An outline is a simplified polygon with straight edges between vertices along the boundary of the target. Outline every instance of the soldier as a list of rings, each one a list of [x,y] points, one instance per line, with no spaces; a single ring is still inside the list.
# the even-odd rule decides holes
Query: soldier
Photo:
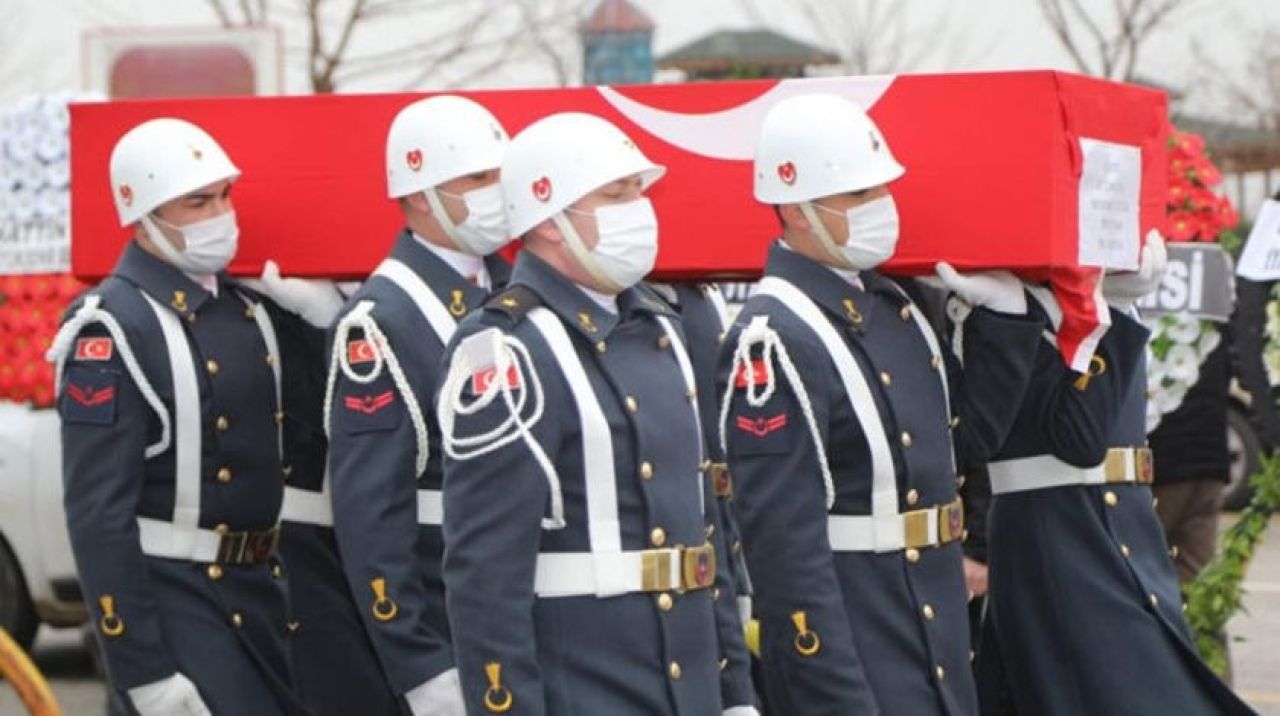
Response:
[[[117,142],[110,159],[111,188],[120,221],[134,232],[112,275],[73,304],[49,354],[58,363],[67,521],[78,570],[119,708],[141,715],[306,713],[294,695],[286,645],[288,618],[282,569],[276,557],[285,422],[323,336],[222,272],[237,247],[238,228],[229,195],[239,172],[222,149],[204,130],[179,119],[154,119],[133,128]]]
[[[1131,314],[1135,300],[1158,287],[1166,263],[1163,242],[1154,232],[1147,240],[1139,272],[1106,275],[1102,287],[1110,308],[1110,323],[1085,375],[1066,366],[1055,343],[1062,312],[1047,287],[1031,287],[1032,311],[1047,333],[1037,352],[1033,377],[1008,440],[989,466],[993,498],[989,519],[990,594],[979,672],[986,713],[997,710],[987,695],[998,696],[1004,681],[1019,714],[1125,713],[1253,714],[1199,659],[1182,614],[1178,583],[1153,505],[1151,455],[1145,444],[1145,348],[1148,331]]]
[[[756,714],[749,692],[722,696],[721,670],[743,668],[741,646],[719,641],[714,603],[731,595],[714,591],[717,555],[707,540],[715,525],[700,483],[703,460],[695,379],[674,312],[651,291],[636,285],[653,266],[657,250],[657,220],[644,191],[663,173],[615,126],[593,115],[566,113],[540,119],[515,138],[503,163],[501,180],[512,233],[525,241],[508,287],[461,324],[447,355],[449,368],[438,394],[445,458],[444,511],[446,593],[460,675],[469,713],[656,715]],[[724,683],[746,684],[745,676]]]
[[[781,714],[973,714],[978,708],[972,679],[960,543],[964,533],[952,444],[972,460],[999,446],[1012,418],[1011,402],[1025,387],[1039,328],[1024,317],[1026,299],[1018,281],[1002,271],[964,276],[942,263],[938,273],[970,315],[955,349],[967,368],[963,381],[918,308],[903,288],[873,270],[893,254],[898,237],[898,213],[887,185],[904,174],[875,123],[851,102],[826,94],[785,99],[770,110],[763,123],[755,160],[755,197],[775,207],[782,224],[782,240],[770,249],[764,278],[739,315],[721,355],[720,379],[725,382],[721,430],[734,480],[734,502],[755,594],[766,702]]]
[[[441,464],[432,398],[443,350],[460,319],[483,302],[490,288],[504,285],[510,267],[494,252],[509,241],[497,173],[509,137],[490,112],[473,101],[458,96],[437,96],[409,104],[395,118],[388,133],[386,159],[389,198],[398,200],[406,224],[387,257],[349,301],[333,330],[327,396],[334,527],[348,585],[391,691],[404,699],[415,716],[464,714],[450,642],[441,574]]]

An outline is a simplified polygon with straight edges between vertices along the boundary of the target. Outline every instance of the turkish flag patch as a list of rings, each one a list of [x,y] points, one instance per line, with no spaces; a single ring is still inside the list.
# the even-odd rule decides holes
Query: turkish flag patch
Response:
[[[734,386],[739,389],[746,388],[750,384],[756,386],[764,386],[768,384],[770,371],[769,365],[762,359],[752,359],[749,365],[745,363],[740,366],[734,378]]]
[[[72,366],[65,373],[61,399],[61,414],[66,423],[96,425],[110,425],[115,422],[118,393],[117,375],[112,372],[93,368]]]
[[[113,340],[108,337],[88,337],[78,339],[75,346],[74,359],[81,361],[109,361],[113,354]]]
[[[353,365],[364,363],[373,362],[377,359],[373,346],[368,340],[362,339],[350,340],[347,345],[347,354],[348,364]]]
[[[471,392],[475,395],[480,395],[490,388],[497,377],[497,366],[491,366],[472,375],[471,384]],[[512,391],[521,388],[520,376],[514,363],[508,367],[506,374],[506,383]]]
[[[772,417],[758,416],[753,418],[739,415],[736,419],[736,426],[740,430],[756,437],[762,438],[787,426],[789,417],[783,413]]]

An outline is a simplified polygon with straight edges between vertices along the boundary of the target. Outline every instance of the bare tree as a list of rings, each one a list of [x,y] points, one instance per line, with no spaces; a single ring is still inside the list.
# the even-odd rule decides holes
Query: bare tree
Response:
[[[955,55],[964,51],[948,30],[952,24],[949,11],[945,10],[923,25],[916,22],[910,10],[921,5],[904,0],[889,2],[873,0],[795,0],[786,4],[759,0],[740,0],[740,4],[753,24],[767,27],[775,24],[780,12],[795,13],[802,17],[813,35],[842,58],[842,71],[852,74],[872,74],[900,72],[918,69],[927,58],[941,49]],[[936,9],[936,4],[925,4],[925,8]],[[951,64],[958,64],[953,56]]]
[[[1111,0],[1109,13],[1086,6],[1083,0],[1038,0],[1041,11],[1054,35],[1082,73],[1123,81],[1133,81],[1141,48],[1151,37],[1200,0]]]
[[[1203,81],[1197,83],[1224,106],[1229,108],[1237,121],[1261,129],[1280,133],[1280,29],[1269,28],[1246,36],[1245,54],[1250,58],[1244,72],[1227,70],[1215,56],[1198,43],[1193,49]]]

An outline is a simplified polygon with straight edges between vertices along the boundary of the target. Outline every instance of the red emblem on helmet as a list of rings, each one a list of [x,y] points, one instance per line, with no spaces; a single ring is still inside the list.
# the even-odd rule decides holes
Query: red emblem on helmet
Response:
[[[119,194],[125,206],[131,206],[133,199],[133,191],[129,185],[126,184],[119,187]]]
[[[416,172],[421,169],[423,158],[422,153],[420,149],[413,149],[406,153],[406,162],[408,166],[412,171]]]
[[[779,177],[786,185],[793,185],[796,179],[796,170],[794,164],[789,161],[778,165],[777,172]]]
[[[533,182],[532,187],[533,196],[539,201],[546,202],[551,198],[552,192],[552,187],[550,179],[544,176]]]

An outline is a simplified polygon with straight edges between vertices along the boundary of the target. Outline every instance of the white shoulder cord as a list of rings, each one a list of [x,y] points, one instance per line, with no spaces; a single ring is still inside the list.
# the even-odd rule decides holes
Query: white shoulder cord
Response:
[[[531,429],[541,419],[544,409],[544,391],[528,348],[522,341],[495,328],[490,328],[463,339],[454,353],[438,399],[437,410],[445,453],[452,459],[466,461],[494,452],[519,439],[524,441],[546,477],[550,489],[551,515],[542,519],[542,529],[552,530],[565,528],[562,490],[556,469],[542,447],[532,435]],[[508,417],[489,431],[474,436],[458,437],[454,432],[457,415],[473,415],[490,406],[500,394],[509,411]],[[467,403],[462,394],[464,383],[481,370],[494,370],[493,377],[483,391],[474,401]],[[531,393],[533,402],[529,419],[520,418]],[[513,396],[512,383],[524,387],[517,398]],[[527,374],[521,364],[522,360],[528,368]]]
[[[726,425],[735,388],[733,382],[740,368],[744,371],[746,387],[746,400],[750,406],[760,408],[772,397],[776,387],[774,372],[766,367],[773,363],[775,355],[798,401],[814,442],[826,493],[826,506],[828,510],[834,505],[835,493],[832,476],[808,392],[785,346],[776,331],[768,327],[768,316],[754,316],[750,323],[740,334],[728,375],[730,383],[722,401],[719,424],[719,434],[722,451],[728,455]],[[763,346],[762,358],[766,368],[767,380],[764,392],[756,392],[755,367],[751,357],[751,349],[757,345]]]
[[[426,468],[429,456],[429,441],[426,422],[419,404],[400,363],[384,333],[370,314],[376,302],[365,300],[360,302],[336,324],[334,331],[334,336],[324,404],[324,427],[326,436],[331,436],[331,414],[337,373],[340,368],[345,377],[355,383],[366,386],[380,377],[384,364],[390,373],[394,384],[403,397],[416,437],[416,474],[421,475]],[[351,365],[347,351],[347,339],[352,328],[361,329],[370,345],[374,361],[373,367],[365,374],[358,373]]]
[[[85,326],[94,323],[99,323],[105,326],[119,348],[122,360],[143,397],[155,413],[161,423],[161,436],[157,442],[146,447],[144,454],[148,459],[167,451],[171,441],[171,420],[169,412],[142,370],[121,326],[115,318],[101,307],[101,295],[91,293],[77,311],[60,329],[45,356],[46,361],[55,363],[55,394],[60,393],[63,368],[74,339]]]

